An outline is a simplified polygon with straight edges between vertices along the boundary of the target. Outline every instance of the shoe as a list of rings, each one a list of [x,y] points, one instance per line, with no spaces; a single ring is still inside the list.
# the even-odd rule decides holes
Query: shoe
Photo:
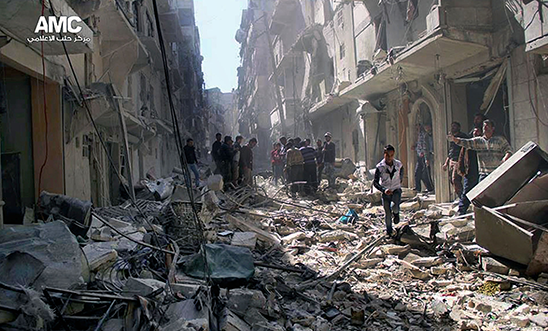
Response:
[[[399,214],[394,214],[393,221],[394,224],[398,224],[400,222],[400,218]]]

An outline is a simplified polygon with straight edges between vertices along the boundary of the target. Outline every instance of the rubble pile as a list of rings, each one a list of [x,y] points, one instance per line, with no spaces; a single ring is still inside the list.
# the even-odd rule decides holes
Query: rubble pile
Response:
[[[353,174],[337,179],[337,190],[321,187],[316,195],[291,197],[287,188],[272,185],[270,179],[257,176],[255,187],[242,187],[221,191],[223,184],[219,176],[211,176],[201,191],[189,192],[177,177],[146,186],[151,194],[140,194],[138,199],[114,207],[94,208],[87,203],[66,197],[44,194],[38,224],[10,227],[0,230],[0,327],[8,329],[95,330],[215,330],[238,331],[299,330],[305,331],[366,330],[545,330],[548,326],[548,277],[540,253],[547,249],[540,238],[546,233],[542,223],[533,223],[541,216],[530,217],[523,231],[533,231],[534,248],[529,257],[538,272],[531,274],[531,266],[502,255],[483,233],[476,242],[477,226],[487,218],[480,217],[485,205],[476,204],[475,213],[457,217],[455,203],[435,204],[432,196],[420,195],[407,189],[402,193],[401,222],[396,224],[396,237],[385,236],[384,213],[378,192],[372,192],[369,182]],[[507,205],[486,207],[500,217],[514,213]],[[537,186],[547,176],[536,173],[524,182]],[[476,194],[486,196],[495,175]],[[166,195],[152,191],[170,191]],[[493,233],[500,229],[491,224]],[[547,209],[536,207],[540,214]]]

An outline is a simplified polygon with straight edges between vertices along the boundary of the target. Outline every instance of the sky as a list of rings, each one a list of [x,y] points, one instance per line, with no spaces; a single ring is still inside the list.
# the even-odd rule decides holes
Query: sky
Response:
[[[240,25],[242,10],[247,7],[247,0],[194,0],[196,20],[200,32],[201,52],[204,58],[203,65],[203,70],[205,77],[206,88],[218,87],[224,92],[230,92],[233,88],[237,88],[237,69],[240,63],[239,52],[239,45],[235,39],[236,32]]]

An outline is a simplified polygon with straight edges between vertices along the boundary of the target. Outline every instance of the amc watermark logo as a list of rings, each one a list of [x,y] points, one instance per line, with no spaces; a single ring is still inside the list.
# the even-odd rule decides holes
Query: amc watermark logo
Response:
[[[58,16],[60,17],[52,16],[40,16],[34,31],[35,34],[41,34],[35,38],[27,38],[28,43],[39,42],[50,42],[54,41],[61,42],[80,42],[87,43],[91,41],[90,37],[84,38],[78,35],[75,35],[82,31],[82,27],[77,24],[83,22],[81,18],[77,16]],[[77,36],[73,37],[69,35],[61,35],[69,33]]]

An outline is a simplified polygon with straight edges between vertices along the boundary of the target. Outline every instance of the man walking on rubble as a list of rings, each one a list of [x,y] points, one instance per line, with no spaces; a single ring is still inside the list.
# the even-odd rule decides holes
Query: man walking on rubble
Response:
[[[479,171],[479,183],[484,179],[512,155],[512,149],[506,138],[499,136],[494,136],[495,129],[495,125],[494,121],[488,119],[483,122],[483,136],[471,138],[469,139],[459,138],[453,135],[450,136],[454,143],[465,148],[473,150],[477,152],[478,165]]]
[[[335,188],[335,180],[334,167],[336,155],[336,149],[335,145],[332,141],[332,136],[330,132],[326,132],[324,136],[326,141],[325,141],[323,149],[323,155],[324,169],[326,173],[328,180],[329,188]]]
[[[223,177],[224,184],[227,184],[231,182],[232,178],[232,171],[231,166],[232,168],[233,152],[233,142],[232,137],[228,136],[224,136],[224,142],[221,146],[219,152],[220,173]]]
[[[241,136],[237,136],[233,148],[233,153],[234,153],[232,165],[232,182],[236,185],[240,179],[243,175],[240,171],[239,163],[240,161],[240,152],[242,147],[241,145],[243,141],[243,137]]]
[[[458,145],[451,141],[449,150],[448,155],[445,162],[441,168],[446,172],[449,168],[451,182],[453,185],[456,196],[460,201],[463,190],[462,178],[458,171],[458,160],[462,147]],[[456,137],[463,138],[468,138],[468,136],[461,131],[461,126],[459,122],[453,122],[451,125],[451,134]]]
[[[465,215],[471,203],[467,197],[466,194],[477,185],[479,178],[479,173],[477,157],[477,151],[462,148],[459,156],[458,165],[458,169],[461,176],[463,176],[463,193],[459,205],[459,216]],[[480,137],[483,135],[483,121],[487,120],[486,116],[481,113],[477,113],[474,118],[474,127],[470,132],[467,138]]]
[[[321,182],[323,173],[324,166],[323,159],[324,155],[323,154],[323,144],[321,139],[318,139],[316,143],[317,144],[316,151],[317,174],[317,179],[318,187]]]
[[[376,166],[373,185],[382,193],[382,201],[385,213],[385,221],[387,233],[391,237],[393,232],[392,223],[392,216],[394,224],[398,224],[400,219],[400,206],[402,190],[401,187],[401,182],[403,181],[404,173],[402,162],[394,158],[395,153],[395,149],[391,144],[384,147],[384,158]]]
[[[252,173],[253,167],[253,153],[252,149],[257,145],[257,138],[251,138],[248,143],[241,148],[240,155],[240,162],[239,164],[241,173],[243,178],[242,183],[244,185],[253,185],[253,177]]]
[[[193,171],[195,178],[196,188],[200,187],[200,177],[199,172],[197,166],[198,161],[196,156],[196,152],[193,139],[188,137],[187,143],[183,148],[188,167],[189,171]],[[190,175],[186,179],[188,186],[191,186],[191,180]]]
[[[214,171],[214,174],[220,174],[221,172],[221,166],[219,154],[220,149],[222,145],[221,141],[222,135],[221,133],[216,133],[216,139],[214,143],[212,144],[211,155],[216,167]]]
[[[316,152],[314,148],[310,146],[311,144],[311,140],[307,138],[304,142],[304,146],[299,149],[302,155],[304,163],[303,175],[303,179],[307,182],[307,187],[305,187],[305,193],[310,194],[317,190],[317,175]]]
[[[418,193],[422,193],[422,182],[424,182],[429,193],[435,191],[431,180],[429,169],[430,156],[432,153],[432,142],[430,137],[428,133],[420,123],[417,127],[418,134],[416,143],[413,147],[416,152],[417,156],[417,161],[415,171],[415,189]]]

